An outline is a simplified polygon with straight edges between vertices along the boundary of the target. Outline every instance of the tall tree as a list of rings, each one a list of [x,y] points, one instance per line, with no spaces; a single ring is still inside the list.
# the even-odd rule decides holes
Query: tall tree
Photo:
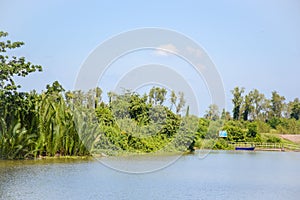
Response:
[[[295,98],[297,99],[294,99],[293,103],[292,101],[291,113],[290,117],[295,119],[298,120],[300,119],[300,103],[299,98]]]
[[[256,89],[254,89],[249,93],[249,97],[252,99],[252,103],[253,109],[250,115],[251,115],[252,119],[255,120],[262,117],[262,113],[264,109],[265,105],[265,99],[266,101],[265,95],[261,93]]]
[[[182,92],[178,92],[178,97],[175,92],[176,91],[172,91],[171,94],[170,101],[171,103],[170,110],[172,110],[174,105],[175,109],[175,110],[178,115],[182,110],[185,105],[186,102],[184,98],[184,93]]]
[[[232,100],[234,108],[233,109],[233,118],[234,120],[238,120],[240,117],[241,106],[244,98],[243,98],[242,94],[244,93],[244,88],[235,87],[232,91],[231,91],[233,95],[233,99]]]
[[[220,114],[218,106],[216,104],[212,104],[208,107],[210,108],[206,111],[205,118],[211,120],[213,120],[214,121],[219,119],[220,118]]]
[[[30,62],[26,61],[24,57],[10,56],[14,53],[12,51],[24,45],[24,42],[14,42],[3,39],[8,36],[8,33],[0,31],[0,157],[9,158],[19,158],[33,156],[33,151],[34,141],[36,137],[37,129],[37,125],[36,121],[38,120],[37,114],[35,107],[38,100],[36,93],[19,92],[16,90],[22,86],[16,84],[14,78],[19,77],[24,77],[33,72],[38,71],[42,71],[42,67],[38,65],[34,65]]]
[[[272,92],[271,105],[271,113],[272,111],[271,115],[274,117],[276,117],[280,118],[282,115],[283,110],[284,106],[285,97],[283,96],[281,96],[275,91]]]
[[[150,103],[154,103],[156,106],[157,104],[161,105],[163,104],[166,98],[167,90],[164,88],[155,87],[151,88],[151,89],[149,93],[149,101]]]
[[[7,41],[0,41],[0,89],[6,91],[6,92],[11,91],[16,91],[16,89],[22,86],[16,84],[13,78],[17,76],[25,77],[26,76],[30,73],[37,71],[42,71],[42,67],[39,65],[34,65],[30,62],[26,61],[24,57],[17,58],[16,56],[11,56],[6,52],[20,47],[24,45],[24,42],[12,42],[9,40],[5,40]],[[1,31],[0,32],[0,39],[5,37],[8,36],[8,33]]]
[[[102,92],[101,88],[97,87],[95,89],[95,108],[97,108],[102,99],[101,94],[102,96]]]
[[[244,103],[242,108],[243,112],[242,114],[243,116],[243,120],[247,121],[250,113],[251,113],[253,109],[253,105],[252,104],[253,100],[250,94],[248,95],[246,95],[245,98]]]
[[[186,102],[184,98],[184,93],[182,92],[177,93],[179,94],[179,99],[178,103],[176,107],[176,113],[179,114],[181,110],[182,110],[185,105]]]
[[[230,112],[226,111],[223,107],[221,115],[221,119],[227,121],[231,119],[231,117]]]
[[[173,106],[176,106],[177,98],[176,94],[174,90],[172,90],[170,99],[171,105],[170,109],[172,110]]]

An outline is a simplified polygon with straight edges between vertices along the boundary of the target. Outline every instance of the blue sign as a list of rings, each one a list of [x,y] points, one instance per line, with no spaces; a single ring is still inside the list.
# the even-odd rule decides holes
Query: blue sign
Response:
[[[228,131],[223,130],[219,131],[219,137],[227,137],[227,132]]]

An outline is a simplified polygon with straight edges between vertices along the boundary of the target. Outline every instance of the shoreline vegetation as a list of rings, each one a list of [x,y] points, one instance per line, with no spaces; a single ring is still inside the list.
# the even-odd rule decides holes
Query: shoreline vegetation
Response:
[[[8,34],[0,30],[0,159],[27,159],[57,157],[88,157],[94,154],[105,156],[132,155],[138,155],[159,152],[167,153],[186,152],[206,148],[211,149],[232,150],[232,143],[267,143],[285,145],[293,145],[299,148],[300,142],[300,102],[298,98],[286,103],[285,98],[274,91],[270,99],[255,89],[246,94],[244,88],[237,87],[232,90],[232,97],[233,109],[232,114],[224,109],[220,111],[217,105],[210,105],[203,117],[194,116],[189,113],[189,106],[185,105],[184,92],[168,92],[165,88],[154,87],[147,93],[141,95],[126,89],[122,94],[108,93],[108,102],[103,101],[101,88],[97,87],[87,91],[66,91],[57,81],[46,86],[45,90],[40,93],[35,91],[25,92],[19,92],[20,85],[16,84],[14,80],[17,76],[24,77],[37,71],[42,71],[42,66],[34,65],[23,57],[12,56],[15,49],[22,46],[24,42],[14,42],[4,39]],[[229,135],[225,138],[219,138],[217,133],[221,130],[225,130]]]
[[[196,154],[196,155],[201,152],[218,153],[218,152],[239,153],[245,153],[266,152],[293,152],[297,153],[300,152],[300,150],[294,150],[274,148],[260,148],[256,149],[253,151],[243,151],[235,150],[234,148],[228,149],[200,149],[196,147],[195,147],[194,151],[174,152],[168,152],[154,153],[156,152],[148,153],[135,153],[125,154],[127,153],[116,155],[118,156],[113,156],[102,154],[95,155],[73,156],[60,155],[48,156],[39,156],[35,158],[31,158],[11,159],[0,159],[0,161],[34,161],[45,160],[52,161],[50,160],[57,161],[70,160],[79,161],[83,160],[90,161],[94,161],[100,159],[112,158],[141,157],[141,158],[145,156],[147,157],[158,156],[181,156],[192,155]]]

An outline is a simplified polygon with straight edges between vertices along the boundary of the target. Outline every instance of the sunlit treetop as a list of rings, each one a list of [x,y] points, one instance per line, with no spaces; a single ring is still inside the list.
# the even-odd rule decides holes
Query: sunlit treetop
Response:
[[[21,57],[11,56],[11,53],[8,51],[11,51],[17,48],[20,48],[25,43],[19,41],[13,42],[9,40],[5,40],[4,38],[8,36],[7,32],[0,31],[0,90],[7,92],[12,92],[18,90],[16,89],[21,87],[22,86],[16,84],[14,80],[13,80],[15,76],[17,76],[24,77],[33,72],[38,71],[42,72],[42,66],[38,65],[35,65],[28,61],[26,61],[24,57]]]

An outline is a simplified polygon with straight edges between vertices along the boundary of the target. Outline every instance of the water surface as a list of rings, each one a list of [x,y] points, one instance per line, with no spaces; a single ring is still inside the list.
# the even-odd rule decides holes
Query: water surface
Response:
[[[10,200],[11,199],[50,199],[155,199],[231,199],[235,200],[246,199],[269,199],[276,200],[289,199],[287,200],[299,199],[300,193],[300,153],[286,152],[234,152],[216,151],[211,153],[204,159],[199,159],[197,154],[183,156],[173,164],[163,169],[152,173],[142,174],[134,174],[124,173],[108,168],[96,160],[59,159],[28,161],[0,161],[0,199]],[[158,156],[154,158],[159,161],[166,158]],[[122,166],[123,162],[118,165]],[[131,162],[129,160],[126,165]]]

